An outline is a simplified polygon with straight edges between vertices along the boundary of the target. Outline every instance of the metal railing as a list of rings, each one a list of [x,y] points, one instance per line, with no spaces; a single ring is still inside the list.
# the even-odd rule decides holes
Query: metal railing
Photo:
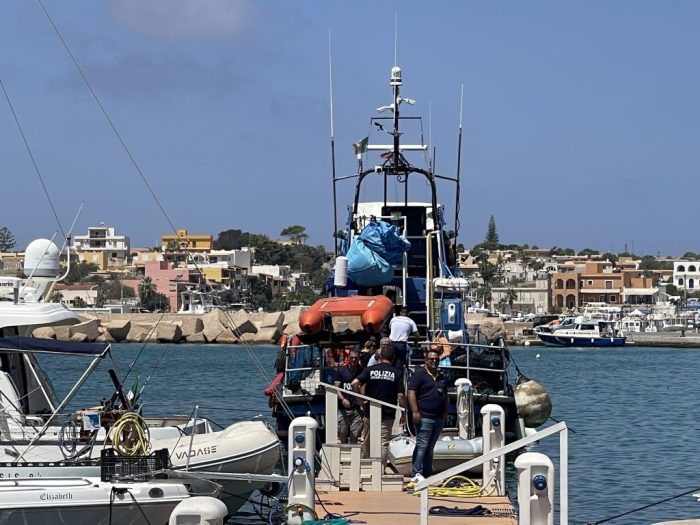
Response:
[[[428,525],[429,496],[428,491],[429,487],[466,471],[482,465],[487,462],[552,435],[559,433],[560,439],[559,492],[560,525],[568,525],[568,429],[565,422],[559,422],[554,425],[523,438],[503,447],[488,452],[476,458],[434,475],[414,485],[414,490],[420,493],[420,525]],[[505,462],[501,461],[500,468],[504,468]]]

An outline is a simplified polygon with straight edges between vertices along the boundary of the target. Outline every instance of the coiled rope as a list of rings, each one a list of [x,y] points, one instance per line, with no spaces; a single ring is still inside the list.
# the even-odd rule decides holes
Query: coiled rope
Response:
[[[131,412],[124,415],[116,422],[111,431],[113,448],[120,454],[124,456],[147,455],[151,447],[150,440],[150,432],[144,419],[136,413]]]
[[[485,496],[490,496],[494,491],[493,487],[488,491],[471,479],[464,476],[454,476],[444,481],[441,485],[429,488],[428,493],[430,497],[458,497],[471,498]],[[418,495],[418,492],[414,492],[414,495]]]

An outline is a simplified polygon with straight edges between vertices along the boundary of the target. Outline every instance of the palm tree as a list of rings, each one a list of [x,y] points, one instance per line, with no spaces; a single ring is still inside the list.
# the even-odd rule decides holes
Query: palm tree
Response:
[[[504,298],[504,300],[509,304],[511,315],[513,312],[513,305],[514,301],[518,299],[518,295],[516,291],[512,288],[508,288],[505,293]]]
[[[156,292],[157,288],[150,277],[144,277],[139,284],[138,287],[139,300],[142,306],[148,305]]]

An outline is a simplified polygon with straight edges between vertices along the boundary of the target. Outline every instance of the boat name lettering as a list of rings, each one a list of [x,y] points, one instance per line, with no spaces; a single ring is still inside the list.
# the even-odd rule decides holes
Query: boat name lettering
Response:
[[[40,496],[40,500],[44,501],[55,500],[73,500],[73,494],[69,492],[67,493],[42,493]]]
[[[393,371],[385,370],[370,370],[370,379],[394,381],[395,379],[395,374]]]
[[[215,454],[217,450],[217,446],[211,446],[209,447],[205,447],[198,449],[189,451],[185,451],[176,453],[176,457],[179,459],[184,459],[189,455],[190,458],[202,455]]]

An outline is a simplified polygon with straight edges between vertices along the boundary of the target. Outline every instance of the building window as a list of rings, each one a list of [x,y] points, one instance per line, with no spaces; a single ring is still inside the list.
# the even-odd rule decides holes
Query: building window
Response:
[[[688,268],[688,271],[691,272],[696,272],[696,267],[694,265],[690,265]]]
[[[592,286],[593,285],[593,281],[592,280],[588,280],[587,283],[588,286]]]
[[[683,286],[684,284],[684,280],[681,278],[678,279],[678,284],[679,286]]]
[[[605,297],[604,295],[600,295],[599,297],[599,301],[602,302],[607,302],[605,301]]]
[[[692,289],[694,288],[694,279],[690,278],[692,279],[688,279],[688,286],[691,290]]]
[[[683,272],[685,271],[685,267],[684,265],[680,265],[677,267],[677,271],[679,272]]]
[[[613,294],[610,298],[610,302],[613,303],[617,303],[617,297],[614,295]]]

